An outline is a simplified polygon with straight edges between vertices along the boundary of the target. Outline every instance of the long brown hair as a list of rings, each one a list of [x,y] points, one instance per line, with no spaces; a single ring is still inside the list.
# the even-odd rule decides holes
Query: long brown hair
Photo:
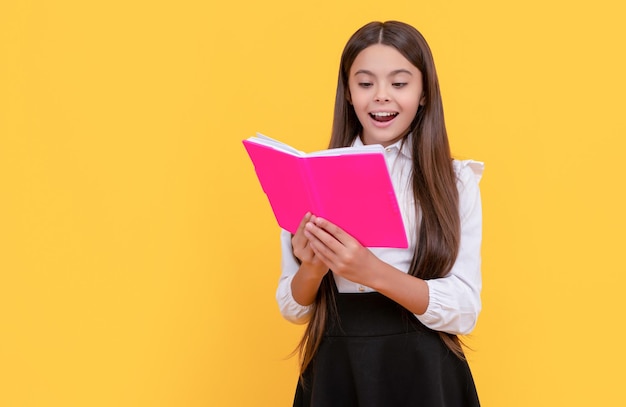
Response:
[[[374,44],[381,44],[393,47],[422,72],[424,105],[419,108],[409,130],[412,134],[412,188],[415,201],[419,203],[416,207],[416,219],[420,219],[420,225],[416,232],[417,243],[408,274],[426,280],[445,276],[451,269],[457,256],[460,239],[460,220],[458,208],[458,194],[444,118],[441,96],[433,58],[429,47],[423,36],[412,26],[395,21],[369,23],[356,31],[345,46],[341,58],[335,104],[332,134],[329,147],[336,148],[350,146],[363,129],[349,100],[348,76],[352,65],[360,51]],[[321,285],[316,298],[312,316],[298,347],[302,373],[314,356],[321,341],[328,310],[334,306],[332,273],[328,273]],[[440,336],[448,348],[460,358],[464,358],[460,342],[457,336],[440,332]]]

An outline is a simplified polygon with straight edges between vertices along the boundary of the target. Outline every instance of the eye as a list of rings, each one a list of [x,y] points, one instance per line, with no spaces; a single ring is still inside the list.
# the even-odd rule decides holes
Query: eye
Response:
[[[407,83],[405,82],[396,82],[391,85],[395,88],[401,88],[407,85]]]
[[[372,83],[370,82],[360,82],[359,81],[358,86],[364,88],[368,88],[372,86]]]

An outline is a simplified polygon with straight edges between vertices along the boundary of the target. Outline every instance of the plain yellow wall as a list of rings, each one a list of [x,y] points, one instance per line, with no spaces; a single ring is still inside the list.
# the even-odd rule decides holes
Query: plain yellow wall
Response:
[[[619,1],[379,1],[151,1],[3,0],[0,4],[0,406],[278,406],[290,404],[296,379],[296,359],[286,359],[303,330],[280,319],[273,297],[279,270],[278,229],[240,141],[258,130],[308,151],[324,148],[328,139],[339,55],[351,32],[370,20],[400,19],[417,26],[432,46],[438,68],[452,145],[455,156],[486,161],[482,190],[484,203],[484,311],[468,343],[474,350],[468,354],[484,406],[626,406],[623,384],[626,359],[621,333],[625,311],[624,231],[626,227],[623,160],[626,144],[624,26],[625,9]]]

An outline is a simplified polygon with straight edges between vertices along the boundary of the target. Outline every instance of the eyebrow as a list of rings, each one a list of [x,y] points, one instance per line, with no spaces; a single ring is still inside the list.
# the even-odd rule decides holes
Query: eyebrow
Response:
[[[408,70],[404,69],[399,69],[392,71],[388,76],[392,76],[397,74],[404,73],[411,75],[413,74]],[[366,74],[371,76],[375,76],[374,73],[368,70],[361,69],[361,70],[356,71],[354,75],[362,74]]]

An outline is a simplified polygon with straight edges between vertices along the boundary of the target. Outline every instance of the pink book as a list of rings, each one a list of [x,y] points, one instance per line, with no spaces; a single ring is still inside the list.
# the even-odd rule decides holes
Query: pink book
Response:
[[[328,220],[340,227],[367,247],[408,248],[408,243],[396,196],[384,157],[384,148],[380,145],[372,145],[356,148],[342,148],[325,150],[307,154],[258,133],[257,136],[246,139],[243,143],[254,165],[258,179],[269,201],[279,226],[294,234],[307,211]]]

